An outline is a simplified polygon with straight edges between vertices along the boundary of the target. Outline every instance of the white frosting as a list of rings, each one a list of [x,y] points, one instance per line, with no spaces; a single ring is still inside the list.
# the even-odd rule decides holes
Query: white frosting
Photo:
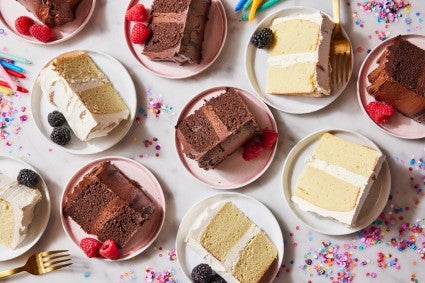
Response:
[[[344,168],[330,164],[323,160],[312,158],[307,161],[308,164],[325,172],[333,176],[341,179],[360,188],[360,192],[353,210],[345,212],[328,210],[317,206],[295,195],[291,195],[291,200],[299,206],[301,210],[313,212],[325,217],[330,217],[348,225],[352,226],[356,224],[357,218],[375,180],[382,166],[383,161],[385,160],[385,156],[381,153],[377,151],[377,163],[375,168],[371,175],[368,178],[349,171]]]
[[[318,12],[316,12],[312,14],[305,14],[299,13],[301,14],[296,14],[288,16],[277,18],[272,21],[272,25],[275,25],[280,23],[283,22],[291,20],[303,20],[310,21],[316,23],[320,25],[322,23],[323,19],[322,13]]]
[[[105,136],[123,120],[128,118],[129,113],[128,108],[120,112],[109,114],[92,114],[80,99],[77,93],[103,84],[108,81],[103,73],[97,79],[80,82],[68,82],[55,70],[53,65],[51,64],[43,69],[38,77],[38,81],[43,92],[47,99],[53,104],[57,106],[59,110],[63,113],[69,125],[75,134],[80,140],[85,141],[98,137]]]
[[[305,53],[300,53],[281,55],[271,56],[268,58],[268,62],[269,66],[273,66],[288,67],[295,64],[300,63],[317,62],[318,60],[318,53],[316,52],[307,52]]]
[[[215,271],[228,283],[239,283],[240,281],[235,278],[232,274],[233,269],[245,247],[253,237],[260,233],[261,229],[253,223],[247,231],[236,243],[230,250],[223,262],[221,262],[209,253],[200,243],[202,235],[203,235],[208,225],[225,204],[227,202],[222,202],[215,206],[207,208],[200,217],[200,221],[196,221],[185,240],[188,246],[205,260],[212,268]]]
[[[0,174],[0,199],[1,199],[9,203],[12,209],[14,220],[14,224],[12,240],[10,247],[14,249],[23,241],[26,236],[29,224],[32,222],[34,209],[36,205],[41,199],[41,194],[38,189],[33,189],[19,184],[1,173]]]

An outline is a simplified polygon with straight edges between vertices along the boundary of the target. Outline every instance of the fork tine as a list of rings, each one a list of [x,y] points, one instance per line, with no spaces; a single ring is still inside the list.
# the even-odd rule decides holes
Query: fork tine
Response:
[[[68,263],[68,264],[59,265],[51,267],[49,267],[44,270],[46,274],[47,273],[58,269],[72,265],[72,263]]]
[[[43,261],[47,261],[52,260],[58,258],[66,257],[67,255],[69,258],[70,254],[60,254],[60,255],[44,256],[42,258]]]
[[[45,257],[43,256],[46,256],[59,253],[68,252],[70,251],[68,250],[55,250],[53,251],[48,251],[42,252],[38,255]]]
[[[345,75],[345,80],[343,81],[348,82],[350,77],[351,63],[351,57],[349,53],[346,53],[345,56],[346,60],[345,65],[345,73],[344,71]]]
[[[44,262],[43,264],[44,268],[47,268],[55,265],[61,263],[65,262],[69,262],[71,259],[72,258],[68,258],[66,259],[60,260],[49,262]],[[72,265],[72,262],[71,263]]]
[[[333,61],[331,62],[332,70],[331,69],[332,75],[331,82],[334,88],[335,89],[336,89],[337,83],[337,71],[336,56],[334,53],[331,59]]]

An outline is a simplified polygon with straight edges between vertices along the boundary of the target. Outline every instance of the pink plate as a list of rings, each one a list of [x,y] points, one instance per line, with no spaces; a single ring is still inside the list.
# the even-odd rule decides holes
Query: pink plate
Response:
[[[400,138],[409,139],[419,139],[425,137],[425,125],[418,123],[396,111],[386,124],[380,125],[375,122],[370,118],[365,109],[368,103],[375,101],[374,97],[370,95],[367,91],[368,82],[367,75],[378,66],[377,61],[386,48],[394,39],[390,39],[385,41],[372,50],[365,59],[360,69],[357,84],[358,98],[361,108],[366,115],[378,128],[389,134]],[[403,39],[407,40],[418,46],[425,46],[425,36],[421,35],[409,34],[411,35],[403,35]]]
[[[84,232],[77,223],[70,218],[63,215],[63,207],[65,204],[65,196],[72,191],[85,174],[89,173],[92,168],[104,161],[110,161],[122,171],[126,176],[140,184],[145,192],[156,205],[156,209],[154,213],[150,218],[134,236],[126,246],[120,250],[120,255],[118,260],[125,260],[133,257],[139,254],[148,248],[158,236],[164,222],[165,216],[165,200],[161,186],[153,174],[146,168],[138,162],[122,157],[110,156],[97,159],[84,166],[73,175],[67,184],[62,195],[60,212],[63,228],[67,234],[78,247],[81,240],[86,237],[95,237]]]
[[[140,44],[133,44],[130,40],[131,27],[135,24],[124,19],[124,31],[127,43],[131,51],[135,57],[146,69],[159,76],[172,79],[179,79],[191,77],[201,72],[209,67],[218,57],[225,43],[227,32],[227,22],[226,13],[221,0],[212,0],[212,2],[205,31],[206,38],[203,43],[203,56],[200,64],[187,64],[181,65],[171,62],[167,62],[153,61],[142,54],[144,45]],[[142,1],[138,0],[132,0],[129,4],[128,9],[129,9],[136,4],[141,3],[147,8],[151,6],[152,0],[146,0]]]
[[[42,23],[34,15],[25,9],[26,8],[16,1],[4,0],[0,0],[0,22],[13,33],[27,41],[33,43],[47,45],[60,43],[72,37],[85,27],[92,15],[96,4],[96,0],[83,0],[76,10],[76,18],[71,22],[59,27],[53,28],[54,39],[46,43],[38,41],[38,40],[31,36],[26,36],[18,33],[15,27],[15,20],[20,16],[28,16],[34,19],[38,23]]]
[[[235,189],[246,185],[252,182],[261,176],[266,170],[272,161],[276,151],[277,143],[274,146],[272,150],[265,150],[255,159],[249,161],[245,161],[242,156],[243,149],[241,148],[225,160],[214,169],[206,170],[199,168],[197,162],[188,158],[183,154],[181,145],[176,134],[175,139],[176,149],[179,157],[184,166],[190,174],[200,181],[209,186],[218,189]],[[254,114],[257,121],[261,129],[268,128],[277,132],[277,126],[273,116],[266,104],[261,101],[252,94],[244,90],[235,88],[244,99],[250,109]],[[222,87],[210,88],[199,94],[186,104],[180,115],[177,123],[201,107],[204,103],[204,101],[223,93],[227,87]]]

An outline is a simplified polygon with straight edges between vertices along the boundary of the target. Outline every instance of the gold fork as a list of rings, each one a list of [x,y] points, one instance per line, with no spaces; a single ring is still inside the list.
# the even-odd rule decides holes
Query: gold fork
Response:
[[[68,266],[72,264],[71,259],[69,254],[63,254],[69,251],[67,250],[57,250],[51,251],[41,252],[30,256],[24,266],[13,269],[0,272],[0,278],[4,278],[17,273],[24,271],[34,275],[40,275]]]
[[[351,46],[349,41],[343,34],[341,29],[340,20],[340,0],[333,0],[333,11],[335,27],[334,27],[332,36],[331,45],[331,68],[332,78],[331,78],[333,86],[338,86],[343,84],[349,80],[351,69]]]

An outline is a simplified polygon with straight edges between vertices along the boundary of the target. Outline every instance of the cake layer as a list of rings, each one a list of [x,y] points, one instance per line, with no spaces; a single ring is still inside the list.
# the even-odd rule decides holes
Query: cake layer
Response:
[[[99,69],[86,52],[72,52],[58,57],[50,64],[41,71],[38,80],[44,95],[48,98],[49,102],[58,107],[59,111],[63,113],[71,129],[80,140],[85,141],[98,137],[105,136],[111,132],[121,121],[127,119],[129,115],[129,111],[125,103],[103,72]]]
[[[271,27],[274,36],[274,40],[269,50],[267,77],[267,92],[272,94],[301,95],[317,97],[325,95],[330,95],[331,91],[330,80],[330,69],[329,62],[330,42],[332,31],[334,24],[328,17],[321,13],[317,12],[312,14],[302,14],[278,18],[273,20]]]
[[[179,122],[176,126],[177,136],[183,147],[183,153],[188,157],[196,160],[200,168],[209,169],[215,167],[249,140],[260,132],[260,130],[254,116],[243,99],[234,88],[228,88],[225,92],[216,97],[212,98],[192,114]]]
[[[199,64],[202,58],[202,45],[204,38],[205,26],[208,19],[208,15],[211,4],[211,0],[192,0],[176,1],[154,0],[152,7],[149,27],[152,32],[151,38],[146,42],[143,54],[152,60],[171,61],[181,64],[187,63],[194,63]]]
[[[397,36],[380,57],[378,61],[379,65],[368,75],[368,79],[371,84],[367,88],[368,92],[378,100],[391,105],[402,114],[420,123],[425,123],[425,50],[420,48],[399,36]]]

